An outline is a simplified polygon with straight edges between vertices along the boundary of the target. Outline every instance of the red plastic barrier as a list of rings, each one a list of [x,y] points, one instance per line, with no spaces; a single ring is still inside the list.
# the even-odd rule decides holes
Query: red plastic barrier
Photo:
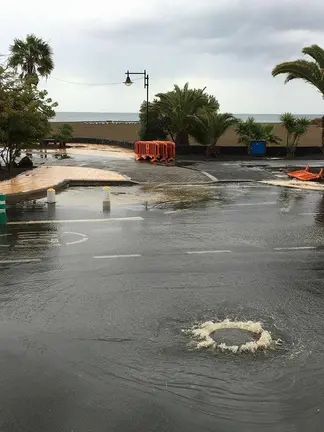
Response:
[[[294,171],[293,172],[289,172],[288,175],[289,177],[297,179],[302,181],[306,181],[323,180],[323,170],[322,168],[318,174],[312,173],[309,170],[309,165],[307,165],[306,168],[307,169]]]
[[[174,161],[175,159],[175,143],[170,141],[168,141],[166,142],[168,154],[168,161]]]
[[[156,142],[152,141],[136,141],[134,146],[135,156],[136,160],[150,160],[154,162],[159,159],[159,146]]]
[[[169,162],[174,161],[175,155],[175,143],[168,141],[136,141],[134,148],[135,156],[136,160],[149,160],[152,162],[160,161],[163,162]]]
[[[160,147],[160,160],[169,162],[174,161],[175,157],[175,143],[170,141],[157,141]]]

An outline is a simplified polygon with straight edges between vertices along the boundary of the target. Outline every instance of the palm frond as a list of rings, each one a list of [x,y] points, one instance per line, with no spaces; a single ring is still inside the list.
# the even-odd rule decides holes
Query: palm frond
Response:
[[[319,45],[315,44],[312,45],[307,47],[304,47],[302,51],[304,53],[302,54],[308,55],[313,58],[318,65],[321,69],[324,69],[324,51]]]

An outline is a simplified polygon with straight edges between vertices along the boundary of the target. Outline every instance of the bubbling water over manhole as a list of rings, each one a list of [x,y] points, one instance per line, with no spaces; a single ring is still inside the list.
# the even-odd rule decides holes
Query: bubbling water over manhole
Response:
[[[187,335],[191,336],[192,340],[189,346],[198,350],[210,348],[217,351],[226,352],[231,352],[235,354],[246,352],[253,353],[260,350],[265,350],[274,348],[280,341],[273,339],[270,332],[264,329],[260,322],[248,321],[232,321],[227,319],[221,322],[217,322],[209,321],[199,325],[196,325],[189,329],[182,331]]]

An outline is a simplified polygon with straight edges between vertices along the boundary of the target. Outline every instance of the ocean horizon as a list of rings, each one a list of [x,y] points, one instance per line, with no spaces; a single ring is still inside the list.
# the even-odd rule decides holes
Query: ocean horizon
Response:
[[[55,118],[50,121],[55,122],[77,122],[96,121],[100,122],[107,121],[112,121],[135,122],[139,121],[139,117],[138,113],[95,112],[57,112]],[[254,117],[257,122],[264,123],[280,123],[280,114],[233,114],[240,119],[245,120],[249,117]],[[293,114],[300,117],[307,117],[311,119],[318,118],[323,116],[323,114]]]

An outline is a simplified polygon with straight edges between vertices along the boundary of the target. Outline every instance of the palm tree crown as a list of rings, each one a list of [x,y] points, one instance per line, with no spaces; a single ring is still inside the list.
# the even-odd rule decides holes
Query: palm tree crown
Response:
[[[319,90],[324,98],[324,50],[318,45],[315,44],[308,47],[303,47],[302,53],[311,57],[314,61],[310,61],[302,59],[280,63],[272,70],[272,74],[274,77],[280,74],[286,74],[285,84],[295,79],[300,79],[312,85]]]
[[[219,104],[215,97],[206,93],[205,94],[205,89],[190,89],[187,82],[183,88],[176,85],[174,86],[174,90],[166,93],[160,93],[156,95],[155,109],[156,109],[163,121],[168,127],[170,133],[175,135],[176,144],[188,144],[188,135],[194,136],[198,125],[202,123],[202,117],[205,116],[206,112],[215,112],[219,109]]]
[[[33,34],[28,34],[25,40],[19,39],[15,39],[13,44],[10,47],[9,67],[10,66],[16,69],[20,69],[22,78],[29,77],[34,77],[38,83],[38,76],[47,78],[54,69],[53,54],[52,50],[49,44]]]

